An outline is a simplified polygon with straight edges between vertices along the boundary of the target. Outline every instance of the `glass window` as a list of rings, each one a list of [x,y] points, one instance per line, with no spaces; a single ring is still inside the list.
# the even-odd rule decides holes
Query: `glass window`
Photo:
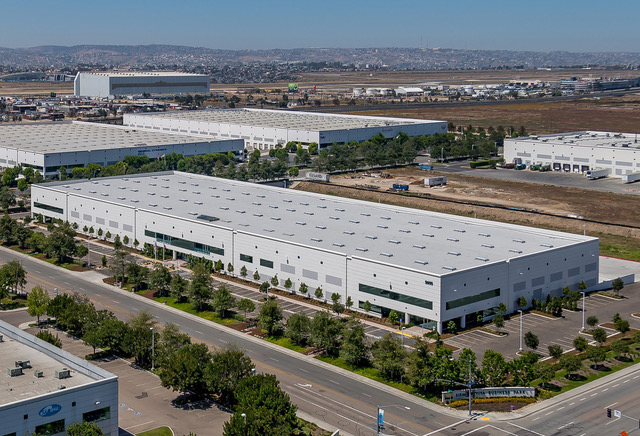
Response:
[[[38,202],[34,202],[34,207],[46,210],[60,214],[63,214],[64,210],[61,208],[53,206]]]
[[[108,405],[107,407],[88,412],[83,413],[83,421],[92,422],[97,422],[106,420],[110,418],[110,408]]]
[[[252,263],[253,263],[253,257],[249,255],[241,254],[240,255],[240,260],[245,262]]]
[[[265,267],[272,268],[273,268],[273,261],[271,261],[264,259],[260,259],[260,265]]]
[[[41,436],[45,436],[52,435],[58,433],[64,432],[65,428],[65,419],[60,420],[56,421],[45,424],[40,425],[35,427],[35,433]]]
[[[500,288],[499,288],[483,292],[479,294],[474,295],[450,301],[446,303],[446,310],[448,310],[467,305],[481,301],[489,299],[500,296]]]
[[[359,284],[359,291],[365,293],[381,297],[398,301],[408,304],[429,309],[433,309],[433,304],[431,301],[422,299],[415,297],[409,296],[386,290],[363,284]]]

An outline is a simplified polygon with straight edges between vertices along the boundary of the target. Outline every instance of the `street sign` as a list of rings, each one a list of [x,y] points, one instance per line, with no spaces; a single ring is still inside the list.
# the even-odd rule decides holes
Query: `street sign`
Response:
[[[378,409],[378,425],[380,428],[383,427],[384,423],[383,422],[384,414],[384,410],[382,409]]]
[[[622,416],[622,415],[621,411],[617,410],[614,409],[613,412],[614,417],[619,418],[623,417]]]

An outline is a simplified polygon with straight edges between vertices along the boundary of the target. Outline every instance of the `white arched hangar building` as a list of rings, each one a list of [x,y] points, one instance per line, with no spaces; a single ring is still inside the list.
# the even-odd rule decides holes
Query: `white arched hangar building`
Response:
[[[518,308],[519,297],[543,299],[548,295],[561,295],[565,285],[575,290],[583,279],[589,288],[597,284],[599,268],[599,247],[597,238],[374,203],[178,172],[167,172],[131,176],[48,183],[32,186],[32,213],[77,223],[80,230],[86,225],[138,241],[172,249],[177,257],[196,256],[233,265],[235,275],[245,266],[250,279],[257,270],[262,282],[277,275],[282,287],[288,278],[292,283],[291,291],[298,291],[302,282],[307,284],[311,297],[319,286],[328,301],[336,291],[344,304],[350,296],[356,310],[362,310],[366,301],[372,303],[372,311],[385,317],[393,309],[406,321],[441,328],[448,320],[456,320],[463,326],[480,312],[490,316],[501,302],[512,312]]]

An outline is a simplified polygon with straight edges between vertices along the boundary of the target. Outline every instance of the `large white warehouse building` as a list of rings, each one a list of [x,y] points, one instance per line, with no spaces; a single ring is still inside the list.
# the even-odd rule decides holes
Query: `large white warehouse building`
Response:
[[[402,132],[410,136],[425,136],[447,132],[447,121],[441,121],[315,113],[292,111],[253,109],[219,109],[202,111],[178,111],[148,114],[125,114],[123,123],[128,126],[137,128],[156,129],[161,131],[206,134],[219,139],[243,139],[247,149],[258,149],[262,150],[276,148],[290,142],[298,142],[305,147],[314,142],[322,148],[335,144],[367,141],[380,132],[387,138],[392,138]]]
[[[600,169],[609,169],[611,176],[620,177],[626,174],[640,172],[640,145],[637,134],[590,131],[581,131],[568,133],[512,138],[504,141],[504,157],[507,162],[512,162],[519,157],[525,165],[535,164],[550,165],[555,171],[576,172],[584,173],[591,170]]]
[[[244,147],[242,140],[219,140],[203,135],[190,135],[133,129],[126,127],[75,121],[73,122],[60,122],[25,124],[24,123],[0,125],[0,167],[30,166],[38,170],[45,176],[54,176],[63,165],[68,171],[75,167],[83,167],[91,163],[107,166],[122,161],[129,155],[145,155],[151,158],[158,158],[166,154],[180,153],[186,156],[191,156],[212,153],[226,153],[230,151],[242,160]]]
[[[343,304],[350,296],[356,309],[362,309],[367,300],[372,304],[372,311],[386,316],[393,309],[406,321],[428,324],[441,330],[444,321],[457,320],[463,326],[480,312],[489,315],[502,302],[513,312],[520,297],[542,299],[549,295],[560,295],[565,285],[575,290],[583,279],[589,287],[597,285],[599,244],[596,238],[405,208],[178,172],[168,172],[132,176],[32,185],[32,213],[77,223],[80,227],[93,226],[130,239],[172,249],[179,257],[196,256],[233,265],[236,274],[245,267],[249,278],[258,270],[260,283],[277,275],[281,284],[290,278],[296,291],[304,281],[312,295],[319,286],[328,300],[334,292],[340,293]]]
[[[192,74],[176,72],[81,72],[76,75],[74,82],[74,95],[84,97],[113,98],[117,96],[140,95],[144,94],[157,95],[202,94],[208,95],[210,82],[207,75]]]
[[[3,388],[3,393],[0,397],[0,431],[4,436],[34,434],[59,435],[66,434],[65,429],[71,424],[84,421],[93,422],[100,426],[104,435],[118,436],[118,380],[116,376],[90,363],[37,338],[0,320],[0,364],[3,369],[0,373],[0,378]]]

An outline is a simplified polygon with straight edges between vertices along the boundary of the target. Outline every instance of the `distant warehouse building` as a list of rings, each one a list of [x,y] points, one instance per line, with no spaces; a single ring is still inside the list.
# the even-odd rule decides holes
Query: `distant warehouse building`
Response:
[[[3,435],[64,435],[69,425],[85,421],[94,422],[100,427],[104,435],[117,436],[119,431],[118,424],[118,380],[116,376],[90,363],[33,336],[0,320],[0,364],[4,370],[0,373],[0,378],[3,388],[3,393],[0,397],[0,430]]]
[[[534,164],[549,165],[553,170],[569,172],[584,173],[598,169],[609,169],[609,176],[620,177],[627,174],[640,172],[640,145],[637,134],[593,131],[581,131],[567,133],[513,138],[504,140],[504,157],[506,162],[510,163],[520,158],[522,163],[528,165]]]
[[[242,160],[244,148],[242,140],[219,140],[203,135],[190,135],[134,129],[120,126],[75,121],[28,124],[0,124],[0,167],[29,166],[40,171],[45,177],[56,175],[63,165],[68,171],[75,167],[84,167],[91,163],[107,166],[122,161],[129,155],[144,155],[154,159],[172,153],[182,153],[185,157],[211,153],[225,153],[232,152]]]
[[[333,293],[339,293],[344,304],[350,296],[354,309],[362,311],[371,303],[371,312],[387,317],[392,309],[404,320],[442,330],[443,324],[454,319],[461,325],[495,314],[500,303],[504,303],[510,312],[519,308],[518,301],[522,296],[528,301],[561,295],[565,286],[575,291],[583,280],[589,288],[598,284],[599,246],[597,238],[381,204],[178,172],[165,172],[79,181],[56,182],[32,186],[32,213],[77,223],[79,228],[95,226],[130,240],[172,250],[176,257],[188,259],[192,256],[233,265],[236,274],[246,270],[246,277],[251,278],[257,272],[261,283],[277,276],[281,287],[290,280],[290,290],[298,292],[303,282],[312,296],[317,288],[322,289],[323,299],[330,300]]]
[[[79,72],[74,81],[74,95],[84,97],[113,98],[117,96],[138,95],[148,94],[153,95],[202,94],[208,95],[210,82],[207,75],[192,74],[176,72]]]
[[[380,133],[387,138],[392,138],[402,132],[410,136],[425,136],[447,132],[447,121],[441,121],[315,113],[292,111],[253,109],[219,109],[202,111],[181,111],[147,114],[124,114],[124,122],[126,126],[172,132],[193,133],[209,135],[219,139],[243,139],[247,149],[257,149],[264,150],[276,148],[290,142],[297,142],[306,147],[312,143],[317,143],[320,148],[325,148],[335,143],[342,144],[365,141]]]

